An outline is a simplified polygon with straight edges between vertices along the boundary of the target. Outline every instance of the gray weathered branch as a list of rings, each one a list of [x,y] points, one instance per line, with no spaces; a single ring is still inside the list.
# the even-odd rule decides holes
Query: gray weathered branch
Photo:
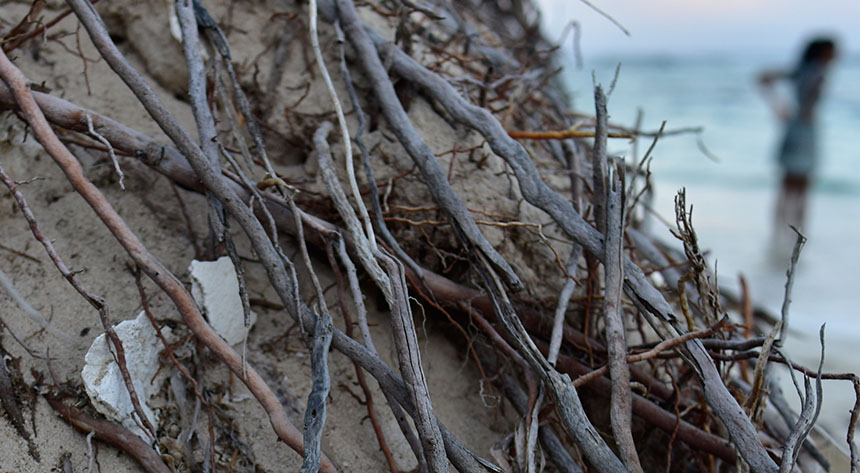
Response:
[[[557,194],[543,181],[525,149],[508,135],[497,119],[487,110],[472,104],[460,96],[448,82],[419,64],[397,48],[392,48],[392,68],[402,77],[416,84],[441,105],[455,120],[476,130],[486,138],[492,150],[506,161],[514,171],[524,198],[530,203],[548,213],[560,227],[587,251],[603,259],[603,236],[583,220],[570,203]],[[706,400],[725,426],[740,453],[756,472],[774,473],[778,468],[760,443],[756,430],[724,384],[711,358],[698,339],[685,344],[684,350],[690,355],[686,358],[696,371],[704,390]],[[650,284],[642,271],[630,259],[624,259],[625,289],[632,301],[648,316],[648,320],[663,338],[670,338],[684,332],[668,303],[659,291]],[[372,30],[364,29],[378,50],[388,50],[389,46],[386,40]],[[360,54],[367,48],[356,34],[355,46],[361,45]],[[339,0],[338,5],[350,4],[347,0]],[[340,10],[341,20],[346,23]]]

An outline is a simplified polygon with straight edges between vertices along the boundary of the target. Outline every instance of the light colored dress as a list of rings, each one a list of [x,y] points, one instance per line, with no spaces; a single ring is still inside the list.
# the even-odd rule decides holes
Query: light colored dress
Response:
[[[818,159],[818,143],[816,129],[811,113],[804,117],[803,110],[814,110],[815,102],[818,98],[818,90],[821,86],[826,70],[826,66],[818,62],[814,61],[801,65],[798,69],[790,78],[794,87],[796,106],[793,116],[787,121],[782,142],[778,154],[778,162],[785,173],[792,176],[805,177],[810,175],[815,169]]]

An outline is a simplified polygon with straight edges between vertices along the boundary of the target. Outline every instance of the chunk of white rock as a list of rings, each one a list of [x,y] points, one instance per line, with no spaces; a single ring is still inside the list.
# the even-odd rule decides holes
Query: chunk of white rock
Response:
[[[238,279],[233,265],[229,257],[223,256],[217,260],[204,262],[192,260],[189,270],[191,274],[192,290],[192,296],[215,332],[232,346],[242,342],[245,338],[244,314],[240,297]],[[256,314],[251,311],[249,329],[256,321]]]
[[[130,396],[113,353],[113,346],[108,347],[107,336],[103,333],[95,339],[86,355],[82,376],[87,393],[94,407],[107,418],[117,422],[146,441],[151,441],[150,435],[144,431],[132,415],[134,411]],[[157,426],[154,414],[148,404],[150,399],[158,392],[169,370],[163,370],[153,379],[159,368],[159,356],[162,346],[155,330],[143,311],[135,319],[123,321],[114,327],[116,332],[122,343],[127,369],[144,413],[151,425]],[[170,329],[166,327],[161,329],[162,333],[169,342],[173,339]]]

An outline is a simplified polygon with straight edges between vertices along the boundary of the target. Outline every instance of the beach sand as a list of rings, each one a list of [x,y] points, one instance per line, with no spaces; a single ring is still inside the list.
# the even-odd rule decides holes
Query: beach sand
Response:
[[[0,118],[0,159],[7,172],[19,182],[39,178],[20,187],[46,235],[86,289],[106,299],[114,324],[136,316],[142,308],[133,275],[126,266],[131,259],[68,182],[15,115],[5,111]],[[68,340],[48,334],[6,295],[0,295],[0,317],[33,351],[44,356],[49,349],[50,361],[32,358],[6,333],[1,344],[13,358],[20,358],[25,381],[32,384],[31,368],[56,381],[80,386],[84,355],[95,337],[103,331],[97,313],[62,278],[34,238],[8,192],[0,192],[0,269],[9,276],[18,292]],[[88,176],[161,262],[190,288],[188,265],[195,255],[169,181],[130,159],[122,158],[126,190],[121,190],[109,161],[75,148]],[[75,53],[77,20],[71,15],[49,31],[66,34],[35,49],[17,49],[14,61],[30,79],[45,85],[51,93],[110,117],[140,131],[168,142],[134,97],[101,60],[83,62]],[[433,320],[420,319],[419,338],[436,414],[449,429],[482,456],[489,457],[491,447],[514,423],[510,406],[504,409],[482,398],[481,376],[466,360],[467,346],[450,342]],[[179,43],[169,37],[165,2],[124,2],[99,5],[110,27],[125,30],[121,48],[187,130],[196,130],[189,105],[177,98],[185,87],[184,63]],[[298,471],[302,458],[277,440],[265,413],[242,384],[229,376],[228,370],[204,350],[200,355],[200,381],[218,407],[219,436],[234,435],[237,451],[218,451],[228,463],[235,454],[243,471]],[[260,316],[248,339],[248,360],[280,396],[293,423],[301,428],[305,403],[311,387],[309,354],[298,329],[289,330],[293,322],[284,311],[253,307]],[[363,397],[351,361],[334,351],[329,357],[333,382],[322,449],[343,472],[379,471],[386,464],[359,398]],[[23,412],[41,455],[41,463],[28,456],[27,445],[8,421],[0,420],[0,471],[47,471],[68,453],[75,471],[87,471],[87,437],[69,426],[40,398]],[[283,3],[271,1],[234,9],[230,39],[234,61],[241,65],[255,61],[267,71],[271,55],[266,50],[289,20],[272,16],[283,9]],[[274,110],[299,101],[308,82],[300,41],[293,41]],[[415,460],[375,382],[369,377],[379,419],[399,467],[405,471],[416,467]],[[368,300],[372,330],[379,354],[390,366],[396,366],[388,316]],[[140,470],[137,464],[113,448],[96,442],[100,471],[129,472]],[[199,195],[179,189],[199,238],[206,233],[206,201]],[[278,301],[258,263],[246,263],[251,297]],[[179,417],[166,387],[155,401],[164,432],[177,432]],[[154,316],[170,321],[179,317],[169,300],[148,280],[145,285]],[[293,111],[311,113],[330,108],[321,80],[316,80],[307,98]],[[274,142],[272,156],[281,171],[300,162],[293,146]],[[7,2],[0,6],[0,17],[16,21],[27,13],[29,2]],[[91,60],[99,57],[82,28],[78,34],[83,55]],[[335,280],[321,260],[317,272],[326,288]],[[234,224],[233,232],[243,256],[250,256],[245,238]],[[432,138],[448,131],[426,121],[421,130]],[[224,14],[229,2],[207,2],[216,18]],[[311,298],[312,288],[299,264],[305,300]],[[45,14],[50,19],[64,7],[64,2],[53,2]],[[335,44],[328,24],[322,27],[327,46]],[[287,118],[275,112],[271,122],[283,126]],[[208,437],[205,411],[201,416],[201,435]],[[297,258],[296,249],[284,241],[286,253]],[[336,292],[329,291],[330,305],[336,306]],[[343,330],[343,319],[335,314],[335,325]],[[156,34],[162,41],[149,40]]]

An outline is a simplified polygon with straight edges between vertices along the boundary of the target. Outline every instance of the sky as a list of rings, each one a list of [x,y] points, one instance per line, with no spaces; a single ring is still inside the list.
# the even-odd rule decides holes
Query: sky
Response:
[[[801,48],[806,38],[814,34],[826,33],[836,36],[843,54],[848,55],[860,53],[860,1],[854,0],[613,0],[590,0],[593,4],[610,15],[630,31],[631,36],[627,36],[616,26],[579,0],[536,0],[543,13],[542,20],[548,37],[557,41],[564,26],[572,20],[577,20],[582,26],[581,47],[585,58],[639,54],[662,54],[676,56],[711,54],[764,54],[793,55]],[[569,36],[565,41],[566,45],[571,45]]]

